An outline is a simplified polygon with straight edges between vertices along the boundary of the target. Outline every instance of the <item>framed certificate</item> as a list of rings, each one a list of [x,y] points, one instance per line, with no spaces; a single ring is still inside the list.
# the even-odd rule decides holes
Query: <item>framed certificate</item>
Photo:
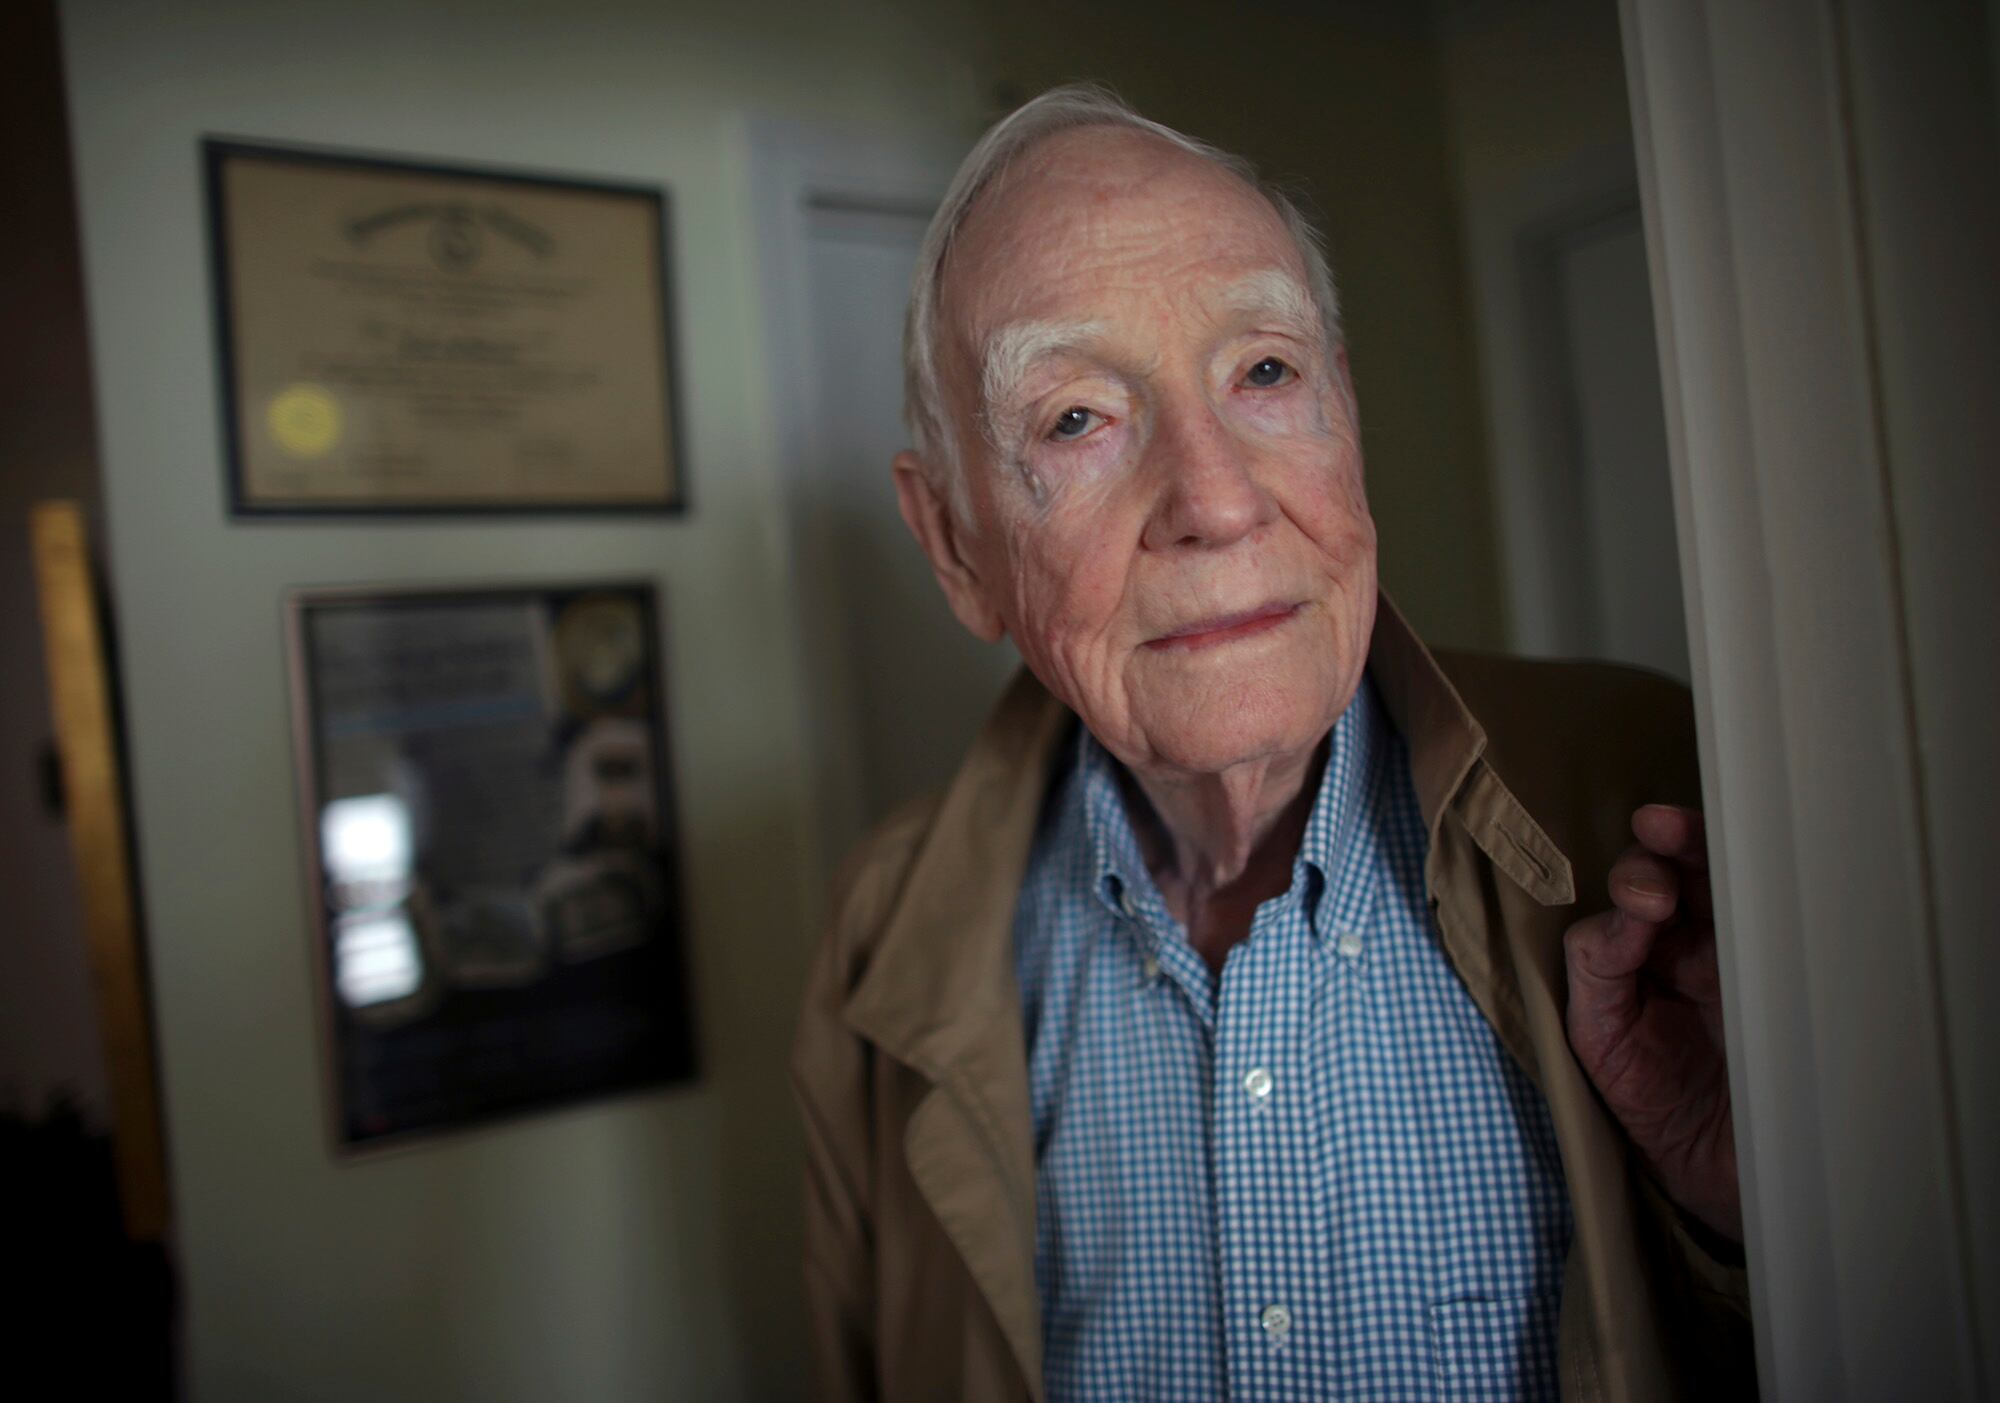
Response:
[[[230,507],[234,514],[680,511],[685,500],[674,407],[667,196],[655,189],[212,140],[203,142]]]
[[[678,848],[660,709],[663,701],[654,588],[644,582],[509,588],[296,591],[287,603],[292,695],[332,1137],[345,1150],[560,1102],[687,1079],[695,1068],[689,1002],[683,970]]]

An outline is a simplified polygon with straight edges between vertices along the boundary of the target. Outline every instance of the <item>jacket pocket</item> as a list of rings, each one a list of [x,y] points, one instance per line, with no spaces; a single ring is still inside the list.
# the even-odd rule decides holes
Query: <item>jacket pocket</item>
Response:
[[[1533,1293],[1490,1299],[1457,1300],[1432,1305],[1428,1316],[1438,1398],[1444,1403],[1512,1403],[1516,1400],[1556,1400],[1560,1386],[1556,1354],[1556,1332],[1559,1297],[1556,1293]]]

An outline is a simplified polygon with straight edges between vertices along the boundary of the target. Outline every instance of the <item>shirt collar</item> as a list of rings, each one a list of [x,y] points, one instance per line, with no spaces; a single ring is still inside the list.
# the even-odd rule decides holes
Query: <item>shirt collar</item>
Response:
[[[1356,694],[1331,731],[1326,765],[1317,797],[1302,838],[1298,862],[1313,869],[1322,882],[1333,882],[1353,846],[1365,814],[1379,790],[1377,774],[1385,741],[1386,720],[1371,681],[1364,675]]]
[[[1292,895],[1305,901],[1316,933],[1323,934],[1336,922],[1354,926],[1366,911],[1353,911],[1342,893],[1358,898],[1373,890],[1369,883],[1347,880],[1367,811],[1379,796],[1382,753],[1390,741],[1387,718],[1371,683],[1365,675],[1355,696],[1331,730],[1317,794],[1294,861]],[[1078,728],[1076,774],[1083,804],[1093,897],[1114,914],[1130,919],[1147,953],[1156,953],[1160,932],[1173,924],[1146,864],[1130,814],[1123,768],[1086,728]],[[1337,894],[1334,903],[1322,899],[1330,888]]]
[[[1084,826],[1090,852],[1090,874],[1093,896],[1115,915],[1131,915],[1135,906],[1156,904],[1159,897],[1143,858],[1122,788],[1122,767],[1084,726],[1077,728],[1076,772],[1084,811]]]

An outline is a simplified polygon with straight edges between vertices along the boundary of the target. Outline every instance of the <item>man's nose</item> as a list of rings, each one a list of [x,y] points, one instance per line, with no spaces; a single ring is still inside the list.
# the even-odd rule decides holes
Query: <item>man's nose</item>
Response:
[[[1142,540],[1147,549],[1226,546],[1258,529],[1275,515],[1275,503],[1254,472],[1254,461],[1249,446],[1233,433],[1205,397],[1164,411],[1150,449],[1162,489]]]

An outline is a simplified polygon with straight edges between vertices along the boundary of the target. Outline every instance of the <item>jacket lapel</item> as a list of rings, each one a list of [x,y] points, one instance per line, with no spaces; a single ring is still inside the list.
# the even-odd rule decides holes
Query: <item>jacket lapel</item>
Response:
[[[1484,761],[1487,735],[1444,673],[1387,596],[1382,595],[1371,643],[1369,672],[1410,752],[1414,782],[1433,848],[1448,812],[1454,811],[1481,852],[1540,905],[1564,905],[1576,900],[1570,865],[1564,855]]]
[[[1015,910],[1056,750],[1074,720],[1024,669],[1015,679],[948,788],[866,972],[845,1005],[848,1023],[858,1034],[932,1083],[906,1129],[904,1149],[912,1176],[990,1306],[1036,1399],[1042,1396],[1042,1326],[1033,1272],[1035,1199],[1031,1115],[1013,936]]]

